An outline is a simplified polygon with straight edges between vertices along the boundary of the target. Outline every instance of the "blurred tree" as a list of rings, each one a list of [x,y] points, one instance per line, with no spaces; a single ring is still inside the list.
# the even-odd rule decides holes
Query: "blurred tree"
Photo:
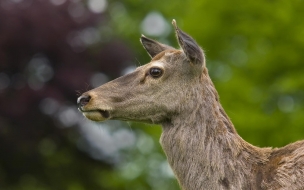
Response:
[[[304,25],[302,21],[304,14],[304,2],[300,0],[288,1],[252,1],[244,2],[239,0],[225,1],[159,1],[128,0],[122,1],[90,0],[86,1],[74,0],[27,1],[17,0],[1,0],[0,6],[0,189],[69,189],[73,190],[90,189],[146,189],[169,190],[178,188],[166,161],[158,142],[161,131],[160,127],[137,123],[110,122],[101,124],[99,128],[83,119],[77,111],[75,103],[77,97],[76,90],[80,93],[125,73],[151,60],[138,42],[141,33],[173,46],[177,44],[170,22],[174,17],[181,28],[195,38],[203,47],[207,56],[207,67],[221,97],[221,102],[242,137],[255,145],[264,146],[281,146],[297,140],[304,139],[304,79],[303,75],[304,69],[302,52],[304,52]]]
[[[103,180],[101,176],[96,175],[97,169],[108,171],[112,167],[109,163],[96,161],[75,147],[78,137],[75,129],[70,127],[76,125],[75,116],[77,109],[75,105],[78,90],[84,91],[92,87],[88,84],[94,75],[100,71],[108,74],[111,78],[119,76],[123,68],[128,65],[132,53],[120,39],[111,39],[101,36],[97,25],[106,25],[105,15],[91,12],[84,3],[77,1],[68,2],[62,1],[15,1],[5,0],[0,2],[0,122],[0,189],[109,189],[97,180]]]

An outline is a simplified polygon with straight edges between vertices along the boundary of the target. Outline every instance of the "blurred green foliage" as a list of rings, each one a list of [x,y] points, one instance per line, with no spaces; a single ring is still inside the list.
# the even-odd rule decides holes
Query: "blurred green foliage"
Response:
[[[280,146],[304,138],[304,119],[303,115],[304,93],[304,60],[303,56],[304,48],[304,25],[303,21],[304,11],[304,2],[300,0],[290,1],[242,1],[238,0],[228,1],[174,1],[174,3],[163,1],[148,1],[145,7],[142,1],[130,1],[121,2],[116,1],[108,11],[115,17],[112,11],[119,7],[124,7],[123,16],[115,19],[113,23],[118,36],[125,38],[131,45],[137,49],[139,60],[150,61],[138,44],[139,27],[147,14],[154,11],[163,16],[169,24],[173,18],[177,20],[178,25],[195,39],[204,48],[207,58],[207,67],[220,95],[222,104],[231,118],[241,136],[246,140],[256,145],[263,146]],[[168,36],[154,36],[158,41],[176,46],[176,40],[172,30]]]
[[[113,20],[113,27],[119,36],[124,38],[130,45],[136,49],[138,60],[143,63],[149,62],[149,58],[138,41],[141,32],[140,27],[144,18],[152,12],[162,15],[169,25],[174,17],[180,27],[194,38],[204,48],[207,58],[207,65],[211,77],[220,95],[223,106],[230,117],[240,135],[247,141],[257,146],[279,147],[304,138],[304,39],[304,1],[299,0],[291,1],[242,1],[238,0],[228,1],[176,1],[172,2],[164,1],[134,1],[130,0],[125,2],[115,1],[109,9]],[[171,45],[178,46],[172,29],[169,35],[163,36],[148,36]],[[115,10],[121,10],[121,15],[115,14]],[[155,135],[153,140],[158,141],[159,135]]]
[[[247,141],[258,146],[283,146],[287,144],[304,138],[304,21],[304,0],[276,1],[271,0],[243,1],[238,0],[222,1],[214,1],[208,0],[196,1],[126,0],[122,1],[112,0],[107,2],[106,10],[102,14],[106,18],[99,26],[99,31],[103,41],[99,46],[90,46],[90,52],[96,52],[106,47],[107,42],[116,39],[122,40],[135,55],[132,64],[136,66],[144,64],[150,61],[149,57],[141,46],[139,39],[141,33],[177,48],[177,44],[171,24],[172,19],[176,19],[180,28],[192,36],[203,48],[207,57],[207,65],[211,77],[220,95],[223,106],[230,117],[240,135]],[[138,123],[128,123],[120,124],[119,128],[126,128],[136,135],[136,140],[133,147],[121,151],[122,159],[113,164],[98,160],[91,159],[88,155],[80,153],[75,155],[79,135],[72,131],[62,129],[68,138],[65,143],[57,143],[51,138],[43,138],[37,148],[38,152],[43,156],[42,160],[44,168],[36,168],[34,172],[24,175],[19,179],[11,180],[9,185],[0,187],[7,190],[60,189],[74,190],[95,189],[121,190],[125,189],[144,190],[171,190],[178,189],[177,183],[169,169],[163,152],[158,142],[161,132],[161,127]],[[7,173],[0,164],[0,182],[5,179]],[[23,163],[16,166],[16,170],[25,167]],[[159,30],[152,31],[157,25]],[[110,126],[117,125],[110,122]]]

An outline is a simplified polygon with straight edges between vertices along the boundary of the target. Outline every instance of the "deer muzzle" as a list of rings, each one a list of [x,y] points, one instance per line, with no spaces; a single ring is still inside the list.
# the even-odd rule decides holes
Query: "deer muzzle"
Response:
[[[81,111],[85,117],[91,120],[96,121],[102,121],[106,120],[110,118],[110,114],[108,110],[104,109],[100,109],[90,108],[90,103],[92,99],[91,96],[87,95],[82,95],[77,99],[77,103],[79,111]]]

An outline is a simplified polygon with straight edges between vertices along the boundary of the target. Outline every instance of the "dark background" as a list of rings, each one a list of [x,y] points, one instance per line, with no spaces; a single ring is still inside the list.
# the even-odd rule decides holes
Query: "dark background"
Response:
[[[11,190],[75,190],[98,189],[119,190],[124,189],[145,190],[143,189],[167,190],[179,188],[158,142],[161,131],[161,127],[138,123],[111,121],[97,124],[86,120],[77,110],[76,101],[79,94],[133,70],[138,66],[149,62],[149,58],[139,43],[141,33],[173,46],[177,45],[170,21],[175,18],[180,27],[196,39],[206,52],[208,69],[221,97],[221,101],[237,130],[244,139],[257,146],[282,146],[304,138],[304,0],[280,1],[242,1],[238,0],[224,1],[186,1],[178,0],[171,2],[156,0],[152,1],[134,0],[117,1],[97,0],[0,0],[0,189]]]

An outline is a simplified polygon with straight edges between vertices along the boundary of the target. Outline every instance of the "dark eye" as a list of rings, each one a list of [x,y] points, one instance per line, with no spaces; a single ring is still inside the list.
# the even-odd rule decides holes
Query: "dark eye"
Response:
[[[159,68],[151,68],[149,72],[149,73],[153,78],[157,78],[161,76],[163,74],[163,70]]]

